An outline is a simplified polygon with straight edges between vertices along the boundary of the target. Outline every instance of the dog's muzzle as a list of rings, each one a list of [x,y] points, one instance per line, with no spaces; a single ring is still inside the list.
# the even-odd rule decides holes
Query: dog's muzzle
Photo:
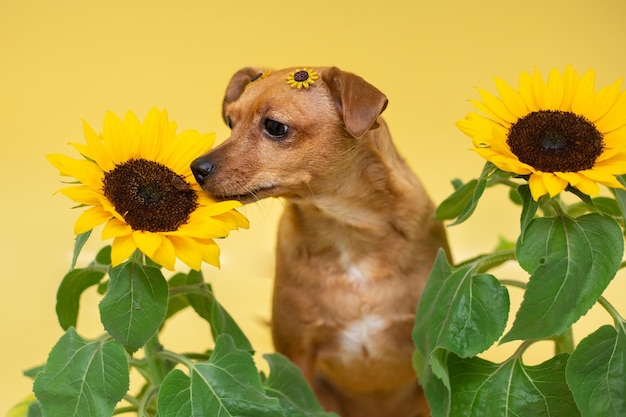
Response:
[[[198,184],[203,185],[208,177],[215,171],[216,167],[208,158],[204,157],[200,157],[191,162],[190,168]]]

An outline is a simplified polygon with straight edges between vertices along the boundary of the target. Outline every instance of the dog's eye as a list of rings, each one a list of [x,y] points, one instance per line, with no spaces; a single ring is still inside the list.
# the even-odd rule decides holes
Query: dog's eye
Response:
[[[232,129],[233,127],[233,123],[230,117],[231,116],[225,116],[224,119],[229,129]]]
[[[277,139],[284,138],[288,131],[288,126],[285,125],[277,121],[270,119],[266,119],[264,122],[265,131],[273,138]]]

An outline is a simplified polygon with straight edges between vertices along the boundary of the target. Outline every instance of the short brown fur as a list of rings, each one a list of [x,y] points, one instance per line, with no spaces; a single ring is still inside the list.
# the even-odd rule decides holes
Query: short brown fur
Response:
[[[204,190],[217,199],[237,199],[246,203],[269,197],[285,197],[286,205],[278,233],[272,327],[275,348],[297,364],[311,384],[324,407],[346,417],[413,417],[429,415],[428,407],[411,365],[413,347],[411,334],[416,306],[438,249],[448,247],[443,226],[432,218],[434,208],[421,183],[397,152],[387,127],[380,115],[388,103],[384,94],[358,76],[333,67],[316,69],[321,77],[308,89],[291,88],[285,81],[290,69],[277,71],[255,80],[262,71],[246,67],[234,75],[227,89],[223,107],[224,117],[232,127],[231,138],[194,162],[192,168]],[[268,125],[268,119],[288,128],[283,138],[273,137],[276,125]]]

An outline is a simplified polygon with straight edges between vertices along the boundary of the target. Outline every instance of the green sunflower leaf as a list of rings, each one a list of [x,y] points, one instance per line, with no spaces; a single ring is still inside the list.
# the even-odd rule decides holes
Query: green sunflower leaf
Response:
[[[518,187],[517,190],[521,199],[522,205],[522,212],[520,218],[520,230],[523,232],[531,221],[533,220],[538,209],[538,204],[533,198],[531,193],[530,188],[527,184],[523,184]]]
[[[278,399],[286,415],[290,417],[339,417],[334,413],[324,412],[313,391],[298,368],[284,356],[280,354],[275,353],[273,354],[267,354],[263,356],[269,364],[271,372],[268,378],[264,383],[265,391],[268,396]]]
[[[204,285],[205,292],[199,293],[188,293],[187,297],[192,308],[204,319],[210,324],[212,335],[214,339],[223,334],[229,334],[238,348],[246,351],[253,352],[254,350],[250,342],[233,318],[217,300],[214,295],[209,285],[204,283],[202,272],[191,270],[187,277],[187,285]]]
[[[87,231],[87,232],[80,234],[76,236],[71,266],[69,270],[74,270],[79,255],[82,249],[88,240],[91,234],[92,230]]]
[[[449,417],[450,405],[451,398],[450,395],[450,387],[449,376],[447,368],[447,353],[444,349],[439,349],[437,362],[441,365],[439,375],[435,375],[430,364],[434,362],[430,357],[423,357],[418,348],[413,353],[413,367],[416,371],[420,383],[428,400],[429,405],[432,417]]]
[[[166,315],[166,319],[171,317],[180,311],[186,308],[190,305],[185,293],[180,293],[178,294],[169,296],[168,305],[168,309]],[[168,287],[170,290],[184,286],[187,284],[187,274],[181,273],[177,273],[171,277],[168,281]]]
[[[27,417],[42,417],[43,415],[40,404],[37,402],[33,402],[28,408],[28,410]],[[7,416],[10,417],[12,416]]]
[[[215,349],[209,361],[199,363],[189,362],[189,376],[179,369],[169,373],[160,387],[158,403],[158,417],[203,416],[214,416],[231,417],[238,416],[277,417],[284,416],[278,399],[265,395],[260,376],[250,353],[236,347],[232,338],[228,335],[220,335],[216,341]]]
[[[62,328],[66,330],[77,325],[77,321],[80,304],[80,297],[85,290],[92,286],[98,285],[106,273],[100,269],[87,268],[82,269],[73,269],[65,275],[58,289],[56,299],[56,311],[59,322]]]
[[[496,417],[519,416],[548,417],[559,416],[576,417],[580,415],[565,380],[565,368],[568,354],[561,354],[537,366],[525,366],[517,355],[500,364],[494,363],[478,358],[463,359],[451,354],[448,361],[451,389],[451,406],[449,415],[457,417]]]
[[[117,340],[125,346],[128,351],[133,352],[139,349],[155,334],[165,318],[168,306],[168,288],[167,283],[160,270],[156,268],[142,265],[134,262],[126,262],[109,270],[110,281],[107,291],[100,304],[100,310],[101,320],[106,330]]]
[[[437,207],[434,214],[435,218],[439,220],[457,220],[450,225],[456,225],[461,223],[468,219],[475,210],[477,206],[478,202],[484,191],[487,183],[486,179],[473,179],[458,188]]]
[[[34,384],[34,390],[44,415],[70,417],[110,417],[117,402],[121,400],[129,388],[129,368],[124,348],[116,341],[109,339],[105,340],[87,341],[80,337],[73,328],[69,328],[52,349],[44,368],[38,375]]]
[[[596,212],[602,214],[608,215],[615,218],[620,218],[622,215],[618,204],[615,199],[606,197],[597,197],[591,199],[591,205],[583,202],[572,204],[567,207],[567,214],[572,217],[576,217],[591,212]]]
[[[610,190],[614,193],[616,202],[620,210],[621,215],[622,219],[626,220],[626,190],[617,188],[613,188]],[[616,177],[621,184],[626,188],[626,175]]]
[[[618,269],[622,258],[624,241],[620,226],[611,218],[594,213],[575,218],[563,215],[550,218],[537,218],[532,220],[519,239],[516,254],[520,265],[531,274],[524,298],[511,329],[503,338],[502,342],[515,340],[548,338],[562,333],[591,308],[614,277]]]
[[[608,325],[601,327],[581,341],[570,357],[566,369],[566,378],[574,397],[583,417],[619,417],[626,416],[626,374],[624,370],[626,365],[626,323],[620,321],[617,329]]]
[[[462,357],[474,356],[485,350],[497,340],[505,329],[509,308],[508,292],[495,277],[489,274],[474,274],[475,264],[467,264],[458,268],[451,267],[447,261],[445,253],[440,250],[417,307],[415,326],[413,330],[413,340],[423,357],[429,357],[435,349],[442,348],[447,349]]]
[[[450,226],[459,224],[465,221],[473,214],[486,187],[494,184],[489,184],[489,179],[500,176],[507,177],[511,174],[500,170],[491,162],[487,162],[484,166],[479,178],[471,180],[467,183],[463,184],[456,179],[453,183],[455,191],[438,206],[435,210],[434,217],[439,220],[448,220],[457,219]]]

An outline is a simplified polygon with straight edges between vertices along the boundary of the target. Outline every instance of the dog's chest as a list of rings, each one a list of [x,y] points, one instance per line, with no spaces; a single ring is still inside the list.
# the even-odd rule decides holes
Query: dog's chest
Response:
[[[338,325],[338,331],[337,340],[346,359],[357,356],[375,357],[382,354],[379,341],[390,327],[390,322],[394,319],[388,315],[394,313],[388,310],[393,303],[392,288],[393,282],[386,282],[384,275],[388,274],[385,265],[381,265],[381,260],[375,256],[367,257],[355,257],[347,249],[340,253],[339,265],[342,272],[338,280],[344,280],[343,285],[337,285],[345,291],[341,296],[345,310],[336,315],[339,319],[344,318]]]
[[[410,336],[413,323],[413,315],[414,307],[409,307],[410,290],[400,284],[403,280],[393,274],[387,265],[386,260],[375,255],[356,257],[344,252],[339,258],[340,274],[332,279],[336,285],[330,287],[334,294],[330,299],[333,304],[323,303],[328,307],[327,328],[333,336],[321,350],[318,357],[325,373],[335,379],[341,379],[351,386],[362,386],[369,389],[375,386],[396,383],[395,379],[404,377],[404,368],[409,368],[412,345]]]

